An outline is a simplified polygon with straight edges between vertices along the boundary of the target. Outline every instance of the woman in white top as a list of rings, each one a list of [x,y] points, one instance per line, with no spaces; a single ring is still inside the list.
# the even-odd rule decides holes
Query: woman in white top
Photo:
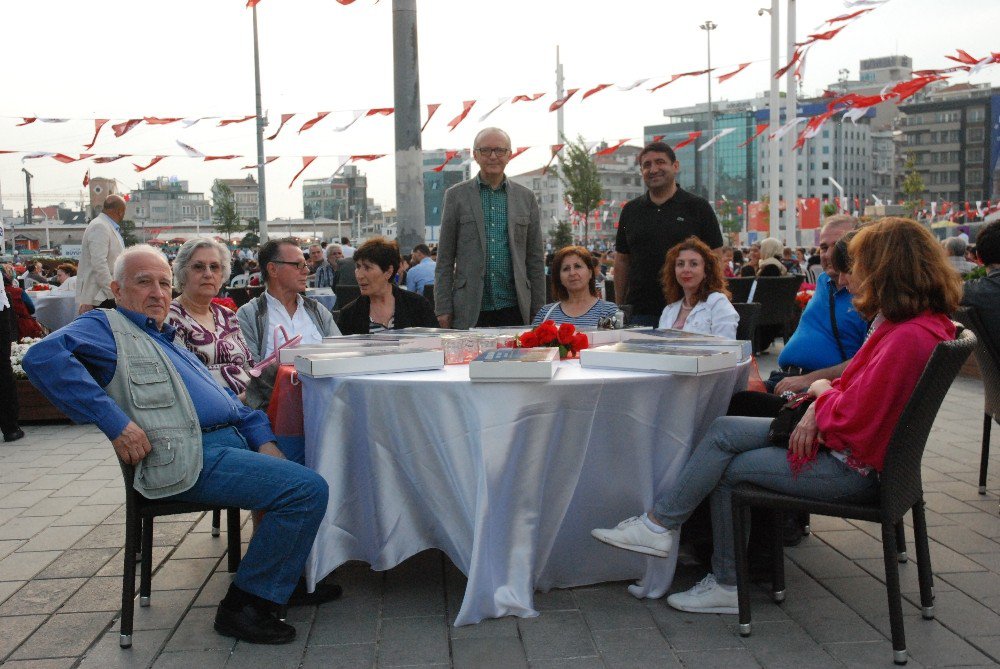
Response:
[[[53,290],[75,293],[77,280],[76,275],[76,267],[69,263],[63,263],[58,266],[56,272],[56,278],[59,285]]]
[[[694,237],[690,237],[668,251],[660,277],[666,299],[668,303],[661,315],[658,328],[673,328],[695,333],[713,335],[735,340],[739,316],[729,300],[730,294],[726,288],[720,261],[705,243]]]

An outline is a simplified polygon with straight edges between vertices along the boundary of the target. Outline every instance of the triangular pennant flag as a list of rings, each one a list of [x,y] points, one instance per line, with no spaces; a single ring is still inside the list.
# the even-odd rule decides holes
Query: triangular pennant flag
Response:
[[[619,140],[615,145],[607,147],[607,148],[597,151],[595,155],[599,156],[603,156],[610,155],[614,153],[619,149],[626,143],[628,142],[630,138],[625,138]]]
[[[476,100],[471,100],[467,101],[463,101],[463,108],[462,112],[450,121],[447,124],[450,129],[449,131],[453,131],[467,116],[476,102]]]
[[[725,136],[734,132],[735,132],[736,128],[725,128],[717,134],[704,143],[697,149],[699,152],[703,151],[712,145],[720,139]]]
[[[121,137],[143,121],[141,118],[139,119],[131,119],[118,124],[111,125],[113,129],[116,137]]]
[[[670,79],[650,89],[650,92],[654,92],[672,83],[678,79],[684,77],[699,76],[713,71],[715,68],[701,70],[688,72],[672,75]]]
[[[852,13],[839,16],[830,19],[825,22],[827,24],[832,24],[837,22],[846,21],[856,18],[868,12],[874,11],[872,7],[867,9],[862,9]]]
[[[281,120],[278,128],[275,133],[264,139],[269,140],[274,140],[278,135],[281,131],[285,125],[295,114],[287,113],[285,114],[281,114]]]
[[[622,91],[627,91],[632,90],[640,86],[646,82],[649,78],[643,78],[634,81],[633,83],[622,86],[618,86],[618,89]]]
[[[659,134],[654,136],[653,135],[652,142],[658,142],[662,141],[665,137],[665,135],[663,134]]]
[[[219,122],[218,126],[220,127],[229,126],[227,125],[242,123],[252,119],[256,119],[256,115],[248,115],[241,118],[228,119],[224,119]]]
[[[372,108],[367,111],[366,116],[367,117],[378,115],[386,116],[394,114],[394,107],[388,107],[386,108]]]
[[[351,155],[348,160],[353,162],[362,161],[373,161],[384,157],[388,154],[359,154],[355,155]]]
[[[66,164],[70,163],[75,162],[80,159],[60,153],[56,153],[49,156],[58,161]]]
[[[528,94],[516,95],[512,98],[511,103],[524,102],[530,102],[535,101],[544,96],[546,93],[536,93],[532,94]]]
[[[586,91],[582,96],[581,100],[585,100],[592,95],[604,90],[613,84],[598,84],[598,85]]]
[[[105,156],[94,158],[92,162],[99,164],[104,164],[113,162],[123,158],[131,157],[131,154],[120,154],[112,156]]]
[[[688,133],[688,137],[680,142],[674,145],[673,149],[676,151],[677,150],[692,143],[700,137],[703,133],[703,131],[693,131]]]
[[[557,110],[563,106],[580,88],[571,88],[573,89],[568,89],[566,93],[563,97],[558,99],[549,106],[549,111],[552,112]]]
[[[144,117],[143,120],[145,122],[149,125],[163,125],[172,123],[183,120],[178,117],[172,118],[150,117]]]
[[[543,168],[541,174],[544,175],[546,174],[549,167],[552,163],[556,156],[563,148],[566,144],[556,144],[550,146],[551,155],[550,159],[547,164]]]
[[[807,121],[807,117],[796,117],[782,126],[772,134],[768,136],[770,140],[779,139],[792,130],[800,123]]]
[[[155,165],[167,156],[159,155],[154,157],[152,161],[145,166],[141,166],[137,164],[133,163],[136,172],[142,172],[150,168]]]
[[[331,112],[320,112],[316,117],[306,122],[302,125],[298,131],[298,134],[310,129],[315,125],[325,118]],[[354,119],[357,120],[357,117]]]
[[[523,153],[531,147],[527,146],[522,147],[518,147],[511,155],[508,161],[512,160]]]
[[[98,135],[103,127],[110,119],[95,119],[95,131],[92,139],[90,143],[84,146],[84,148],[89,150],[93,147],[96,142]]]
[[[15,125],[15,127],[19,127],[34,123],[38,120],[37,117],[22,117],[22,122]]]
[[[298,178],[306,169],[316,158],[318,156],[303,156],[302,158],[303,164],[302,168],[296,173],[289,184],[288,188],[290,189]]]
[[[229,154],[227,155],[219,155],[205,156],[204,159],[205,162],[211,161],[222,160],[227,160],[241,158],[244,156],[233,154]]]
[[[427,108],[428,114],[426,119],[424,123],[421,127],[421,131],[422,133],[440,106],[440,103],[433,103],[431,104],[427,104]]]
[[[266,165],[272,162],[278,158],[278,156],[267,156],[263,164]],[[257,169],[261,164],[251,164],[253,165],[248,165],[241,168],[242,169]]]
[[[802,55],[801,51],[796,47],[793,53],[791,60],[784,66],[774,73],[774,78],[778,80],[782,76],[798,62]]]
[[[205,154],[190,146],[184,143],[179,140],[175,141],[185,152],[188,157],[197,158],[201,158],[205,157]]]
[[[456,150],[446,150],[445,155],[445,159],[443,163],[433,168],[432,167],[432,171],[438,173],[442,172],[446,165],[459,155],[460,152]]]
[[[365,110],[355,110],[353,113],[353,118],[347,124],[333,129],[334,132],[343,132],[357,122],[365,112]]]
[[[87,187],[89,185],[90,181],[90,170],[88,169],[83,179],[82,183],[83,187]]]
[[[246,7],[247,8],[252,8],[256,6],[261,0],[247,0]]]
[[[747,61],[746,63],[742,63],[733,71],[729,73],[717,77],[717,82],[722,83],[735,76],[741,72],[750,65],[753,63]]]
[[[478,121],[483,122],[498,109],[510,99],[509,97],[503,97],[498,99],[496,104],[488,111],[486,113],[479,117]]]

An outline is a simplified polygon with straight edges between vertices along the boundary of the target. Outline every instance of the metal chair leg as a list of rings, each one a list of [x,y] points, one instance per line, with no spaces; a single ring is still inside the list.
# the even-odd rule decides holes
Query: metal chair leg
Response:
[[[883,522],[882,527],[882,535],[887,594],[893,650],[893,661],[897,664],[906,664],[907,656],[897,557],[895,549],[895,527],[891,524]]]
[[[734,552],[736,567],[739,620],[739,635],[748,637],[751,633],[751,611],[749,590],[750,586],[749,569],[745,529],[749,514],[749,508],[744,506],[734,493],[732,503]]]
[[[147,607],[150,605],[151,589],[152,559],[153,517],[148,517],[143,519],[141,536],[142,546],[142,557],[140,565],[140,593],[139,601],[140,607]]]
[[[929,620],[934,618],[934,608],[933,579],[924,506],[922,499],[912,507],[914,531],[914,539],[917,561],[922,617]]]
[[[774,510],[772,517],[773,523],[771,552],[772,560],[772,599],[777,603],[782,603],[785,599],[784,561],[783,557],[784,543],[783,531],[784,525],[784,516],[780,511]]]
[[[132,644],[135,586],[136,554],[139,543],[139,533],[137,513],[133,503],[127,499],[126,504],[125,544],[122,589],[122,611],[120,625],[120,636],[119,643],[121,648],[130,648]]]
[[[241,558],[241,541],[240,518],[240,508],[227,508],[227,513],[228,571],[233,574],[238,570]]]
[[[221,509],[217,508],[212,511],[212,517],[211,534],[214,538],[220,536],[221,518]]]
[[[981,459],[979,479],[979,494],[986,494],[987,474],[989,459],[989,446],[992,418],[989,413],[984,413]]]
[[[905,527],[901,518],[900,520],[895,526],[895,543],[897,555],[897,561],[900,563],[906,563],[908,559],[906,548]]]

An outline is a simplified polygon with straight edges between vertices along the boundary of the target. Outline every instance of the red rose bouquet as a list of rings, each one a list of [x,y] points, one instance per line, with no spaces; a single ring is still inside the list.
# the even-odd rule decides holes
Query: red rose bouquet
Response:
[[[561,360],[577,356],[581,350],[588,348],[589,341],[585,333],[576,332],[574,325],[568,323],[564,323],[558,326],[551,320],[547,320],[530,331],[523,333],[516,338],[515,346],[522,348],[547,347],[558,347]]]
[[[52,287],[48,284],[44,283],[35,283],[30,290],[33,292],[49,291]]]
[[[815,284],[809,283],[801,283],[795,298],[796,302],[801,309],[804,309],[805,307],[811,299],[815,291]]]

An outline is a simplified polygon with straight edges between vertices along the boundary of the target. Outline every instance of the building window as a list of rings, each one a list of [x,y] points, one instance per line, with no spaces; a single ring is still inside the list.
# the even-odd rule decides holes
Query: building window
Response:
[[[975,148],[973,149],[967,149],[966,154],[966,158],[967,162],[982,162],[983,158],[983,149],[979,148]]]
[[[821,164],[823,170],[827,170],[831,167],[828,166],[830,165],[828,161],[823,161]]]
[[[982,121],[985,119],[985,111],[983,107],[977,107],[968,109],[967,114],[967,120],[971,122]]]
[[[983,179],[983,170],[979,168],[966,169],[966,182],[971,185],[975,184],[982,183]]]
[[[823,177],[821,183],[821,185],[825,186],[829,185],[829,181],[828,177]]]
[[[828,145],[824,145],[822,148],[822,154],[829,154],[830,152],[830,148]]]
[[[984,133],[983,128],[968,128],[967,131],[967,141],[970,143],[982,143],[984,138]]]

